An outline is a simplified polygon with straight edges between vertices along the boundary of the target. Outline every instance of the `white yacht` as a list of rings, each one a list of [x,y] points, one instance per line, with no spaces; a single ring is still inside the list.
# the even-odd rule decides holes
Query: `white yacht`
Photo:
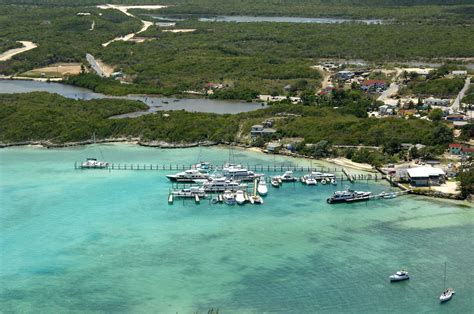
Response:
[[[444,302],[448,301],[452,298],[455,293],[454,289],[452,288],[448,288],[439,296],[440,302]]]
[[[273,177],[271,180],[271,185],[276,188],[279,188],[280,186],[280,182],[277,177]]]
[[[446,276],[447,264],[445,261],[444,278],[444,288],[445,288],[443,292],[440,296],[440,298],[439,296],[440,302],[446,302],[450,300],[452,300],[451,299],[455,293],[454,289],[452,288],[450,288],[446,289]]]
[[[191,187],[189,188],[178,190],[173,191],[172,194],[173,196],[178,197],[188,198],[195,197],[196,195],[200,197],[205,197],[206,195],[204,189],[201,187]]]
[[[211,169],[212,168],[210,163],[208,162],[201,162],[197,164],[191,166],[191,169],[195,169],[199,171],[200,172],[204,173],[208,173]]]
[[[237,204],[242,205],[244,204],[246,200],[245,198],[244,191],[242,190],[238,190],[237,192],[236,190],[235,197]]]
[[[224,177],[209,177],[208,180],[203,183],[203,187],[206,192],[222,192],[228,190],[238,190],[243,188],[247,188],[245,184],[242,184],[238,181],[231,180]]]
[[[389,277],[390,281],[401,281],[409,279],[409,275],[407,271],[401,270],[402,271],[397,271],[397,272],[390,276]]]
[[[326,173],[315,171],[314,171],[309,174],[305,175],[305,177],[311,177],[319,181],[323,180],[327,181],[332,179],[335,178],[335,175],[330,173]]]
[[[93,169],[102,168],[106,168],[110,165],[109,164],[108,162],[98,161],[97,159],[93,158],[87,158],[86,161],[81,163],[80,167],[83,168],[87,169],[88,168],[95,168]]]
[[[222,175],[228,178],[231,178],[236,180],[247,181],[251,181],[260,176],[262,175],[255,174],[253,171],[250,171],[240,165],[232,164],[227,164],[223,167],[222,171]]]
[[[353,202],[360,201],[369,200],[372,193],[371,192],[357,191],[347,188],[343,191],[338,191],[334,192],[332,196],[327,199],[327,203],[331,204],[334,203]]]
[[[258,182],[258,185],[257,190],[259,195],[263,196],[267,195],[268,191],[264,176],[263,178],[262,176]]]
[[[307,185],[317,185],[317,180],[314,178],[310,176],[303,176],[301,179],[301,181]]]
[[[197,180],[205,180],[209,178],[209,174],[198,171],[200,170],[194,169],[190,169],[173,175],[167,175],[167,178],[171,180],[171,181],[182,182],[194,182]]]
[[[297,181],[297,178],[293,176],[293,171],[286,171],[283,175],[279,176],[282,181],[285,182],[293,182]]]
[[[226,190],[223,195],[224,203],[228,205],[235,205],[236,201],[235,195],[230,190]]]

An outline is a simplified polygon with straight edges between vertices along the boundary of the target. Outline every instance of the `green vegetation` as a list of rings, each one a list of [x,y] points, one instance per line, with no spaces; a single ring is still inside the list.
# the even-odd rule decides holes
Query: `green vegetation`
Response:
[[[458,179],[460,182],[460,188],[461,194],[463,197],[467,197],[470,195],[474,195],[474,163],[471,161],[467,161],[461,169],[460,172]]]
[[[23,46],[22,44],[15,41],[10,40],[6,39],[0,38],[0,54],[11,49],[19,48]]]
[[[474,7],[461,1],[455,1],[443,6],[433,5],[435,1],[419,1],[409,4],[405,1],[351,0],[330,1],[274,0],[259,1],[243,0],[220,1],[214,0],[168,0],[169,8],[157,11],[159,14],[172,15],[179,13],[205,14],[240,14],[321,16],[396,19],[385,25],[345,24],[240,23],[223,23],[199,22],[193,14],[190,20],[178,22],[177,28],[196,28],[194,33],[165,33],[155,27],[139,35],[153,39],[144,43],[116,42],[104,48],[100,45],[114,38],[140,29],[140,21],[115,10],[101,10],[92,5],[103,1],[78,0],[73,3],[69,1],[27,0],[3,0],[3,3],[28,4],[32,5],[0,5],[0,37],[6,41],[29,40],[39,43],[39,47],[0,64],[0,73],[9,75],[60,62],[81,62],[86,64],[85,54],[90,53],[125,73],[125,81],[138,86],[130,88],[102,80],[82,78],[69,82],[81,85],[93,85],[96,90],[109,91],[115,94],[123,94],[130,90],[159,92],[164,94],[179,93],[185,90],[201,90],[207,82],[222,83],[229,87],[227,91],[219,91],[215,97],[248,99],[251,94],[309,94],[319,87],[321,78],[319,72],[310,68],[321,58],[352,58],[378,62],[455,57],[469,57],[473,55],[474,40],[466,16]],[[77,16],[77,12],[90,12],[91,16]],[[139,1],[116,1],[114,2],[132,4]],[[305,81],[305,88],[292,88]],[[95,29],[90,32],[91,22],[95,20]],[[288,92],[283,88],[288,85],[292,87]],[[142,18],[152,20],[149,16],[142,14]],[[155,3],[158,1],[145,1],[139,3]]]
[[[468,90],[462,100],[463,103],[471,105],[474,105],[474,84],[471,84]]]
[[[8,61],[0,63],[0,73],[7,74],[22,73],[32,69],[60,62],[85,62],[85,56],[87,52],[94,54],[97,50],[103,50],[101,44],[106,42],[117,36],[123,35],[140,29],[141,25],[138,21],[129,17],[115,10],[101,10],[93,7],[87,8],[81,8],[13,6],[0,5],[0,38],[12,41],[23,40],[32,41],[38,44],[37,48],[18,55]],[[90,16],[77,16],[76,14],[84,11],[93,14]],[[94,19],[95,23],[94,31],[89,30]]]
[[[401,90],[401,94],[408,95],[426,96],[447,97],[452,97],[458,94],[464,85],[464,79],[460,78],[455,78],[451,79],[445,78],[440,78],[438,79],[431,79],[424,81],[413,81],[409,82],[407,86]]]
[[[31,140],[50,140],[54,142],[77,141],[90,138],[90,134],[95,131],[98,137],[120,137],[129,136],[140,137],[144,140],[162,140],[176,142],[190,142],[206,140],[219,142],[224,141],[246,141],[251,126],[282,112],[297,114],[301,117],[278,118],[274,122],[279,136],[288,137],[302,137],[306,143],[316,143],[325,140],[331,145],[337,144],[354,145],[362,144],[382,146],[387,143],[396,143],[399,147],[401,143],[408,142],[429,145],[444,145],[452,141],[451,130],[442,124],[422,120],[374,119],[359,118],[351,114],[344,113],[344,109],[320,108],[313,106],[277,104],[268,108],[237,115],[223,115],[177,111],[169,112],[170,117],[164,117],[161,113],[148,115],[130,119],[108,119],[109,116],[143,109],[147,106],[137,102],[118,100],[103,100],[81,101],[66,99],[60,96],[46,93],[0,95],[0,141],[11,142]],[[398,152],[386,150],[390,154]],[[236,137],[241,129],[241,136]]]

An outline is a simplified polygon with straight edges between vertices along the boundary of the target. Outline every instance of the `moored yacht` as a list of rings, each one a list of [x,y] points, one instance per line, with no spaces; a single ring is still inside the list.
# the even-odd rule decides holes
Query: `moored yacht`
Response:
[[[200,172],[199,170],[195,169],[191,169],[172,175],[167,175],[167,178],[171,180],[171,181],[182,182],[194,182],[197,180],[205,180],[209,178],[209,174]]]
[[[263,196],[267,195],[268,191],[267,184],[266,186],[265,178],[263,177],[261,177],[258,182],[258,185],[257,190],[259,195]]]
[[[233,191],[227,190],[226,190],[223,195],[223,199],[225,204],[230,205],[235,205],[236,201],[236,199],[234,193],[231,192]]]
[[[332,196],[327,199],[327,203],[331,204],[334,203],[353,202],[360,201],[369,200],[372,193],[371,192],[357,191],[347,188],[343,191],[338,191],[334,192]]]
[[[242,205],[246,202],[245,195],[243,190],[238,190],[237,192],[236,190],[235,197],[237,204]]]
[[[278,177],[284,182],[293,182],[297,181],[297,178],[293,176],[293,171],[287,171],[282,175]]]
[[[208,173],[211,169],[211,164],[208,162],[201,162],[197,164],[191,166],[191,169],[195,169],[199,171],[200,172],[204,173]]]
[[[84,169],[91,168],[97,169],[100,168],[106,168],[110,165],[109,164],[108,162],[98,161],[97,159],[93,158],[87,158],[86,161],[81,163],[80,168],[86,168]]]
[[[206,192],[222,192],[228,190],[238,190],[243,188],[247,188],[245,184],[242,184],[238,181],[231,180],[224,177],[209,177],[208,180],[203,183],[203,187]]]
[[[228,178],[229,178],[242,181],[251,181],[261,176],[261,175],[256,174],[252,171],[250,171],[240,165],[232,164],[227,164],[223,167],[222,171],[222,175]]]

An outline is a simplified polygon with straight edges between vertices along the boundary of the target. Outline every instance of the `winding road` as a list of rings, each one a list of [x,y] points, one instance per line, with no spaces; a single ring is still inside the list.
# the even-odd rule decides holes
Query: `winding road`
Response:
[[[10,59],[14,56],[21,53],[31,50],[37,47],[38,45],[32,42],[28,41],[17,41],[22,44],[23,44],[23,47],[19,48],[11,49],[1,54],[0,55],[0,61],[6,61]]]

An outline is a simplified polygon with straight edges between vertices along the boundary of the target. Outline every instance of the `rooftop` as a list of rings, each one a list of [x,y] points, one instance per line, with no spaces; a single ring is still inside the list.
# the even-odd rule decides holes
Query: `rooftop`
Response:
[[[412,178],[423,178],[433,176],[443,176],[446,174],[445,173],[442,169],[433,167],[417,167],[415,168],[411,168],[407,169],[407,171],[408,175]]]

